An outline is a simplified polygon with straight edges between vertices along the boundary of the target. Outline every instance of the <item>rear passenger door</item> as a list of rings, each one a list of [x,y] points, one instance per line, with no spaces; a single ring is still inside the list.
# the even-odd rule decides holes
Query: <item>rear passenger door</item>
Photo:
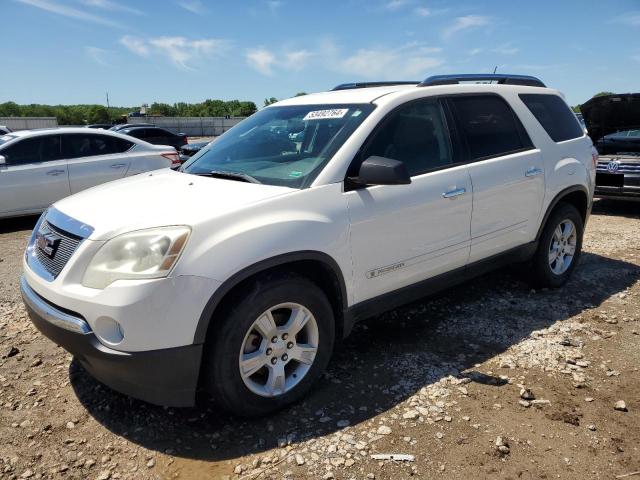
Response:
[[[76,193],[87,188],[124,177],[130,165],[130,157],[126,152],[133,146],[132,142],[112,136],[88,133],[83,134],[62,134],[62,141],[63,153],[68,162],[69,174],[69,181],[71,193]]]
[[[61,159],[60,142],[60,136],[56,134],[22,139],[11,144],[1,150],[0,154],[6,157],[6,165],[0,165],[0,215],[10,215],[42,211],[56,201],[70,195],[66,161]]]
[[[450,96],[448,103],[456,120],[456,124],[465,146],[473,190],[473,211],[471,221],[471,247],[469,261],[471,263],[532,241],[537,233],[538,221],[544,197],[544,164],[540,150],[535,148],[517,116],[505,99],[496,94]]]

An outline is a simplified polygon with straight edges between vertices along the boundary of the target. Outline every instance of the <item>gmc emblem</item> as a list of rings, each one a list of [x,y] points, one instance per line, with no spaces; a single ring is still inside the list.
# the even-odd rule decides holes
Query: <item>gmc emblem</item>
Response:
[[[43,252],[45,255],[51,259],[53,259],[61,242],[61,238],[50,232],[44,233],[39,231],[36,236],[36,244],[39,250]]]

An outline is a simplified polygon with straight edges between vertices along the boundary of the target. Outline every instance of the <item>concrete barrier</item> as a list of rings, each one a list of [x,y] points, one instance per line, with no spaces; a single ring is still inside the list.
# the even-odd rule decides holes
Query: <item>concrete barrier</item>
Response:
[[[14,131],[35,129],[42,128],[53,128],[58,127],[57,117],[0,117],[0,125],[6,126]]]
[[[132,124],[141,123],[152,123],[159,127],[167,129],[176,133],[184,133],[188,136],[200,136],[207,137],[220,135],[242,121],[245,117],[234,117],[230,118],[218,117],[129,117],[127,122]]]

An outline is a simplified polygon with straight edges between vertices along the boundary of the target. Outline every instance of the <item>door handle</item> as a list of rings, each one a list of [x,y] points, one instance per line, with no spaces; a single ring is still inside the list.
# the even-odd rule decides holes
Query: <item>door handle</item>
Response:
[[[111,168],[117,169],[125,167],[127,165],[124,163],[116,163],[111,165]]]
[[[457,188],[452,190],[442,193],[443,198],[454,198],[458,196],[462,195],[466,193],[466,189],[464,188]]]
[[[529,168],[525,173],[525,176],[528,177],[533,177],[539,175],[543,173],[543,170],[539,168],[535,167],[531,167],[533,168]]]
[[[55,169],[47,172],[46,171],[47,175],[53,176],[57,176],[65,173],[65,170],[61,170]]]

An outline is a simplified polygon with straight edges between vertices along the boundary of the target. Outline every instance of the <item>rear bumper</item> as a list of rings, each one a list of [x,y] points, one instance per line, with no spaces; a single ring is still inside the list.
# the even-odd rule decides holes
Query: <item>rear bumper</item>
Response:
[[[21,293],[32,322],[45,336],[71,353],[90,374],[104,384],[119,392],[154,404],[172,406],[194,406],[203,345],[191,345],[174,348],[137,352],[124,352],[111,349],[102,344],[97,338],[86,321],[80,316],[57,307],[38,295],[22,277],[21,282]]]

